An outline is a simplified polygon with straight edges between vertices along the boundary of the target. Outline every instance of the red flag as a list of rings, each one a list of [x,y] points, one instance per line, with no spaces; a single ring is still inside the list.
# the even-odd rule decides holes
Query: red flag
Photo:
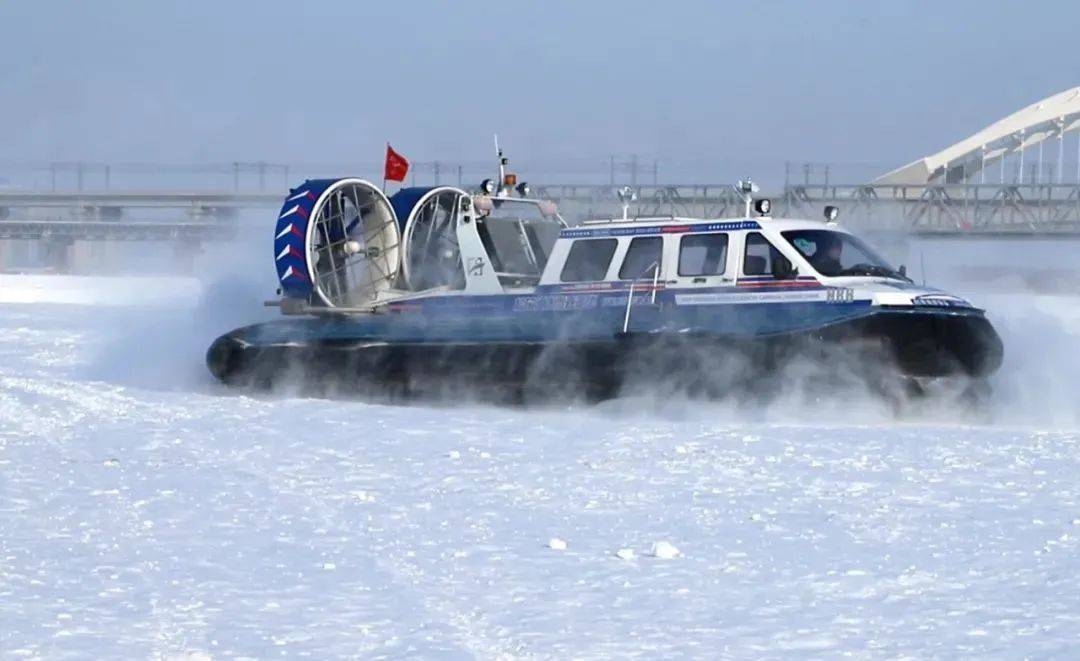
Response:
[[[391,146],[387,143],[384,171],[384,179],[403,182],[409,169],[409,162],[405,157],[393,150]]]

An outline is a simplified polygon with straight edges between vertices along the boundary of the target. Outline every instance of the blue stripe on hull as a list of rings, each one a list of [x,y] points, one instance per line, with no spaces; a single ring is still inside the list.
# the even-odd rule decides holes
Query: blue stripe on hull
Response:
[[[430,310],[418,313],[316,318],[286,319],[247,328],[246,339],[258,345],[323,340],[338,341],[435,342],[532,342],[577,341],[612,338],[623,329],[626,296],[606,297],[596,295],[593,307],[577,309],[545,309],[530,311],[512,309],[513,300],[495,302],[489,299],[504,297],[469,297],[489,300],[454,308],[455,314]],[[758,303],[731,305],[663,306],[634,305],[630,331],[649,333],[700,333],[741,338],[803,331],[856,318],[874,312],[867,301],[843,303],[816,301],[790,304]],[[640,295],[641,303],[647,303],[649,295]]]

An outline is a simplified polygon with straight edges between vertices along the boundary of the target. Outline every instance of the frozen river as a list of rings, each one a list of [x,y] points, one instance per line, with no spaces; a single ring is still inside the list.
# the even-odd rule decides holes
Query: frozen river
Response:
[[[212,294],[200,305],[198,288],[155,285],[172,307],[102,304],[118,295],[75,300],[7,276],[0,286],[0,387],[0,654],[16,658],[446,657],[746,657],[867,656],[1076,657],[1080,650],[1080,445],[1077,377],[1080,318],[1072,298],[1021,295],[981,298],[1004,335],[1008,357],[988,406],[976,413],[935,410],[897,420],[886,407],[848,395],[819,407],[807,401],[780,401],[758,411],[700,402],[639,399],[531,410],[428,404],[407,406],[237,394],[211,382],[200,356],[213,334],[256,314],[257,302],[222,310]]]

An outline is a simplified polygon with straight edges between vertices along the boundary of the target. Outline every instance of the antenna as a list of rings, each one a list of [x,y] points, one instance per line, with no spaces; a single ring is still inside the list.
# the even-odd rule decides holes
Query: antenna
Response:
[[[494,134],[494,144],[498,162],[498,168],[499,170],[497,188],[501,189],[504,184],[505,178],[505,167],[507,163],[507,159],[503,156],[503,152],[500,148],[497,134]]]

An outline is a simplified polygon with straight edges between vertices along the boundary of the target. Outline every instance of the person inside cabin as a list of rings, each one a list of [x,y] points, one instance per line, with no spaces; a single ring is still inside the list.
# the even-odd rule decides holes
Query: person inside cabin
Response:
[[[826,235],[820,239],[817,248],[811,259],[811,264],[817,271],[823,275],[830,276],[838,274],[843,268],[840,260],[843,248],[842,242],[834,237]]]

